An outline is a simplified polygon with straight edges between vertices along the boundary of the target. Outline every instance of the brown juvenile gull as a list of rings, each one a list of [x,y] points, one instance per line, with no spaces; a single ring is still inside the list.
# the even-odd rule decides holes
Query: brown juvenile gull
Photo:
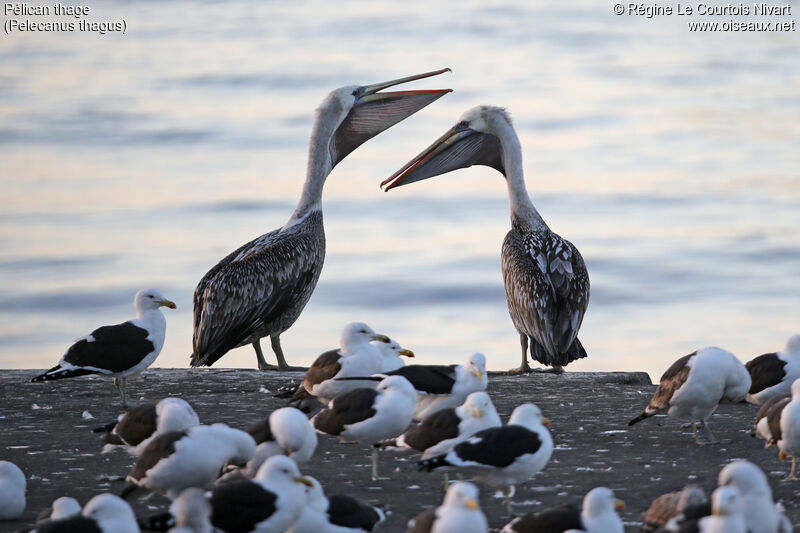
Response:
[[[660,413],[666,412],[670,417],[691,423],[697,444],[701,445],[717,442],[708,426],[708,420],[721,402],[735,403],[744,400],[751,383],[750,376],[744,366],[731,352],[715,347],[707,347],[680,358],[672,364],[662,376],[657,390],[643,413],[630,421],[629,426]],[[705,442],[700,441],[697,429],[697,424],[701,422],[707,438]]]
[[[93,431],[105,433],[101,436],[106,444],[104,453],[119,446],[124,448],[133,455],[139,455],[153,436],[170,431],[181,431],[199,425],[199,417],[189,403],[180,398],[169,397],[163,399],[156,403],[144,403],[129,409],[118,417],[117,421],[95,429]]]

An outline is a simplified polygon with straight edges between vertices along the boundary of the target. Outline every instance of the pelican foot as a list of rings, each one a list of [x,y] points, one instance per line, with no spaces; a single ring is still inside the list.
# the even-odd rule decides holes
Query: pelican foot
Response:
[[[277,368],[273,367],[273,368],[278,370],[279,371],[307,371],[309,367],[297,366],[293,366],[287,365],[282,367],[278,366]]]
[[[532,369],[527,363],[525,365],[517,368],[512,369],[508,370],[509,374],[528,374],[534,371]]]
[[[554,367],[548,368],[538,368],[531,371],[534,373],[538,373],[559,374],[563,374],[565,371],[563,367],[555,366]]]
[[[795,481],[800,480],[800,476],[799,478],[796,474],[791,474],[784,478],[784,481]]]
[[[276,365],[271,364],[267,363],[263,363],[263,364],[259,362],[258,369],[260,371],[280,370],[278,369],[280,368]]]

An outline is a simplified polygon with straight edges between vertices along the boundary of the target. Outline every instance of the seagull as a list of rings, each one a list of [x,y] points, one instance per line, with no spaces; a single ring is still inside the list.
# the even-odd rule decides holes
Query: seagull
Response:
[[[472,354],[464,365],[408,365],[383,374],[381,376],[402,376],[409,380],[417,392],[417,397],[414,414],[415,420],[422,420],[427,416],[439,410],[456,407],[462,404],[470,393],[485,390],[488,383],[488,377],[486,373],[486,357],[482,354],[477,352]]]
[[[317,434],[306,415],[296,408],[290,407],[283,407],[272,412],[269,417],[251,426],[248,431],[258,445],[254,456],[248,463],[247,469],[253,476],[267,458],[276,455],[286,455],[293,459],[299,466],[311,460],[318,443]]]
[[[25,492],[27,482],[24,474],[21,469],[11,462],[4,460],[0,462],[0,520],[15,520],[21,517],[24,512],[26,504]]]
[[[32,382],[48,381],[90,374],[97,374],[111,376],[122,400],[123,405],[126,405],[126,378],[139,374],[156,360],[164,344],[166,325],[166,320],[159,308],[164,306],[174,310],[176,305],[154,289],[143,289],[136,293],[134,304],[137,317],[116,325],[100,327],[74,343],[62,357],[58,364],[46,372],[33,378]]]
[[[743,503],[741,492],[734,486],[724,486],[716,489],[712,494],[712,514],[693,520],[684,521],[676,531],[684,533],[748,533],[745,519],[742,510]]]
[[[643,413],[630,421],[627,425],[631,426],[645,419],[666,411],[669,416],[691,423],[697,444],[703,445],[717,442],[708,426],[708,420],[721,402],[735,403],[744,399],[751,384],[750,376],[744,366],[731,352],[715,347],[707,347],[680,358],[672,364],[662,376],[658,387],[653,397]],[[701,422],[707,438],[706,442],[700,441],[697,429],[697,422]]]
[[[398,436],[403,433],[412,421],[416,393],[411,384],[403,376],[391,376],[384,379],[378,384],[377,389],[367,388],[355,389],[336,396],[326,409],[315,415],[311,422],[319,432],[338,437],[341,442],[360,442],[372,445],[372,480],[379,480],[377,464],[378,447],[374,445],[381,441]]]
[[[330,498],[326,497],[320,484],[314,477],[306,476],[311,484],[306,490],[306,503],[298,520],[285,533],[360,533],[373,531],[378,525],[386,519],[382,510],[359,501],[349,496],[339,495]]]
[[[718,483],[720,487],[729,485],[738,489],[742,494],[744,515],[749,533],[791,533],[792,527],[780,506],[775,504],[772,497],[772,492],[766,476],[760,468],[751,462],[743,460],[737,460],[726,465],[720,472],[718,476]]]
[[[420,154],[381,184],[387,190],[474,165],[484,165],[494,168],[505,176],[509,196],[512,228],[504,239],[501,256],[507,303],[512,322],[520,336],[522,355],[521,372],[531,371],[527,361],[528,348],[533,359],[560,373],[569,362],[587,355],[577,336],[589,301],[590,287],[588,272],[581,255],[574,245],[550,230],[532,202],[524,182],[521,146],[508,112],[502,108],[484,105],[473,108],[464,113],[457,124]]]
[[[372,85],[342,87],[331,92],[319,106],[311,137],[306,180],[295,211],[283,227],[260,236],[232,252],[206,273],[197,285],[194,295],[194,324],[192,366],[211,366],[231,349],[249,344],[255,349],[260,370],[268,368],[260,346],[260,338],[269,336],[280,370],[289,370],[280,343],[280,335],[296,321],[314,291],[322,269],[325,253],[325,241],[321,203],[324,183],[335,165],[363,143],[430,104],[451,90],[424,90],[379,92],[390,87],[444,73],[448,68]]]
[[[457,445],[449,452],[432,458],[423,460],[418,463],[420,470],[431,471],[442,468],[455,468],[472,471],[480,478],[485,479],[489,484],[502,486],[505,494],[507,511],[511,516],[511,500],[515,485],[526,481],[543,469],[550,459],[553,449],[552,437],[546,427],[550,424],[538,407],[530,403],[525,403],[515,408],[505,426],[485,429]]]
[[[780,435],[775,436],[779,450],[779,459],[784,460],[790,456],[792,459],[792,466],[787,480],[798,480],[796,473],[796,466],[797,460],[800,455],[800,377],[791,386],[791,401],[786,404],[781,413],[779,421]]]
[[[534,533],[546,531],[555,531],[562,532],[570,530],[588,533],[624,533],[623,523],[616,511],[624,508],[624,502],[616,498],[612,490],[605,487],[596,487],[587,493],[583,500],[582,510],[572,506],[566,506],[534,514],[527,514],[514,519],[501,530],[502,533]]]
[[[203,489],[193,487],[183,490],[175,501],[170,505],[170,512],[175,518],[175,523],[168,533],[212,533],[211,516],[212,509]]]
[[[663,494],[653,501],[645,514],[642,529],[642,533],[650,533],[665,525],[674,518],[682,514],[685,509],[690,506],[707,503],[708,500],[706,494],[700,486],[695,484],[691,484],[684,487],[681,491],[677,491]]]
[[[100,494],[89,500],[80,514],[56,520],[50,520],[38,525],[36,529],[36,533],[73,533],[77,532],[88,533],[139,533],[140,530],[133,512],[129,505],[122,499],[112,494]]]
[[[401,357],[413,358],[415,355],[413,351],[403,348],[397,341],[390,339],[388,343],[380,341],[373,341],[371,342],[380,352],[383,358],[381,372],[383,373],[392,371],[405,366],[405,362]]]
[[[199,417],[189,403],[180,398],[169,397],[163,399],[156,403],[145,403],[131,408],[118,417],[117,421],[95,429],[94,432],[103,432],[103,440],[107,445],[104,452],[121,445],[132,455],[139,456],[153,436],[170,431],[182,431],[190,428],[199,425]]]
[[[66,497],[60,497],[53,501],[50,507],[44,510],[38,515],[36,520],[37,524],[45,521],[62,519],[80,514],[82,509],[78,501],[74,498],[64,496]]]
[[[454,483],[448,488],[442,505],[437,508],[431,508],[423,512],[409,522],[407,533],[486,533],[488,529],[488,522],[479,505],[477,486],[464,481]]]
[[[233,429],[224,424],[215,424],[211,426],[196,426],[184,431],[172,431],[158,435],[150,441],[138,458],[127,478],[128,485],[123,489],[122,496],[127,497],[138,488],[161,493],[174,500],[184,488],[209,486],[218,476],[225,463],[244,464],[253,456],[256,446],[252,437],[244,431]]]
[[[290,458],[283,456],[272,456],[261,466],[253,480],[243,480],[217,485],[212,489],[209,500],[212,508],[212,523],[215,528],[224,531],[279,533],[286,531],[300,516],[306,504],[305,487],[313,486],[309,479],[301,475],[295,462]]]
[[[482,391],[470,393],[461,406],[437,411],[425,417],[419,425],[412,427],[391,443],[400,448],[413,449],[422,453],[422,459],[427,459],[449,451],[456,445],[479,431],[492,427],[499,427],[503,424],[488,394]]]
[[[357,388],[365,386],[365,384],[350,380],[337,380],[337,378],[360,376],[366,376],[379,373],[382,367],[383,358],[379,350],[369,341],[390,342],[389,337],[376,333],[366,324],[359,322],[347,324],[343,330],[341,336],[341,349],[325,352],[319,356],[305,374],[301,387],[309,394],[326,403],[339,394]],[[292,401],[298,399],[305,394],[299,391],[292,397]]]
[[[764,402],[761,406],[757,414],[755,424],[752,432],[753,436],[760,436],[766,440],[765,448],[768,448],[777,443],[781,438],[781,429],[780,422],[782,411],[791,400],[791,396],[775,396]]]
[[[800,375],[800,333],[790,337],[783,352],[766,353],[757,357],[746,363],[746,367],[752,379],[752,384],[747,399],[750,403],[762,404],[770,398],[789,394],[791,385]]]

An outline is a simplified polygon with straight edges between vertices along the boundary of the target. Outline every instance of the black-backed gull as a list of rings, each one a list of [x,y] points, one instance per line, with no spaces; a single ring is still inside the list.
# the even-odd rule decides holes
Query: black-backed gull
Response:
[[[536,405],[528,403],[516,407],[505,426],[486,429],[479,432],[457,445],[450,452],[419,462],[419,470],[432,471],[438,469],[455,468],[472,472],[492,485],[502,487],[506,497],[506,506],[509,516],[511,512],[511,498],[514,492],[514,486],[528,480],[545,467],[552,455],[553,443],[550,433],[546,427],[549,423]]]
[[[624,508],[624,503],[615,497],[614,493],[611,489],[604,487],[596,487],[588,492],[583,499],[582,509],[572,505],[525,515],[514,519],[502,529],[502,533],[527,533],[564,532],[569,530],[582,531],[589,533],[624,533],[623,523],[616,511]]]
[[[789,338],[784,351],[763,354],[747,362],[745,366],[750,374],[752,382],[747,399],[750,403],[761,404],[772,397],[790,394],[791,385],[800,375],[800,333]]]
[[[488,529],[488,522],[479,505],[479,494],[476,486],[468,482],[454,482],[448,488],[442,505],[436,508],[430,508],[409,521],[407,533],[486,533]]]
[[[378,448],[374,445],[381,441],[398,436],[404,432],[412,421],[416,393],[411,384],[403,376],[391,376],[382,380],[376,389],[368,388],[355,389],[336,396],[330,403],[328,407],[316,415],[312,420],[312,424],[320,432],[335,436],[344,442],[360,442],[372,446],[372,480],[378,480],[377,461]]]
[[[33,378],[33,382],[49,381],[91,374],[107,375],[112,377],[122,399],[122,404],[126,405],[126,378],[140,373],[154,362],[162,349],[164,343],[166,327],[166,319],[159,309],[163,306],[174,309],[176,305],[154,289],[142,289],[135,295],[134,304],[137,316],[133,319],[114,325],[101,327],[75,342],[62,357],[58,364],[46,372]]]

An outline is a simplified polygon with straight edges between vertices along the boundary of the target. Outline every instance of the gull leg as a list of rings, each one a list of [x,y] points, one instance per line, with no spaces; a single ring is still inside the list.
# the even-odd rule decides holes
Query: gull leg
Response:
[[[446,492],[449,485],[449,474],[448,472],[444,472],[443,477],[444,484],[444,488],[445,492]]]
[[[270,337],[271,341],[271,345],[276,357],[278,365],[278,370],[282,371],[303,370],[308,370],[304,367],[289,366],[286,361],[280,344],[279,334],[277,335],[273,335]]]
[[[373,444],[372,449],[372,481],[376,481],[390,479],[388,478],[383,478],[378,475],[378,446]]]
[[[120,396],[122,403],[123,407],[127,407],[127,404],[125,390],[125,378],[115,377],[113,380],[115,386]]]
[[[787,480],[800,480],[800,478],[796,474],[796,468],[797,458],[796,456],[792,456],[792,463],[789,475],[784,479]]]
[[[508,518],[513,516],[511,499],[515,492],[515,487],[512,485],[504,488],[503,491],[505,498],[506,509]]]

